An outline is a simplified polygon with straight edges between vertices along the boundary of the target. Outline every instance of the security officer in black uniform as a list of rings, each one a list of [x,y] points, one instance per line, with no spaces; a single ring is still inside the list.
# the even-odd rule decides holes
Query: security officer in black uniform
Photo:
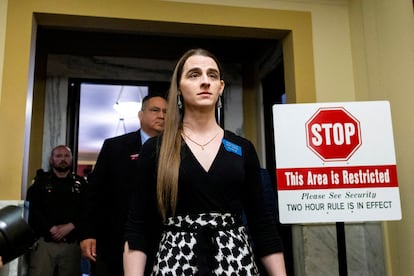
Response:
[[[77,175],[72,172],[72,154],[70,148],[64,145],[59,145],[52,150],[49,162],[50,164],[50,169],[47,173],[39,169],[27,193],[27,200],[29,203],[29,223],[38,237],[37,243],[34,247],[30,255],[29,272],[29,276],[77,276],[81,275],[81,253],[79,245],[77,229],[81,212],[81,195],[86,186],[86,182],[84,178]]]

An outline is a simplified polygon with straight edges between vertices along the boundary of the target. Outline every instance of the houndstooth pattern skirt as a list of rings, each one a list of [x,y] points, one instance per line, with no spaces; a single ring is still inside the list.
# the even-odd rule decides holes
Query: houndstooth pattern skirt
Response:
[[[230,214],[208,213],[204,214],[170,217],[165,224],[165,230],[162,235],[152,274],[153,276],[168,275],[200,276],[211,275],[227,275],[242,276],[259,275],[251,247],[248,240],[248,236],[245,228],[240,221]]]

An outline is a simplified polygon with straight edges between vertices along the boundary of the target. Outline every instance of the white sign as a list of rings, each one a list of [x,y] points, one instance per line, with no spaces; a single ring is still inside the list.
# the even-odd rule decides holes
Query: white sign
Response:
[[[278,104],[273,106],[273,111],[279,214],[281,223],[315,223],[330,222],[396,220],[401,219],[401,211],[390,107],[387,101],[367,102],[318,103],[314,104]]]

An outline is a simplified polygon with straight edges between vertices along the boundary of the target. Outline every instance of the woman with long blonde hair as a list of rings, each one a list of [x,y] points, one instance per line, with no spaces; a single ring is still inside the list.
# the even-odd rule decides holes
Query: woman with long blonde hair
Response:
[[[125,275],[144,275],[145,264],[147,264],[147,272],[152,275],[259,275],[254,256],[256,253],[260,257],[269,275],[286,275],[280,238],[277,233],[277,228],[270,211],[264,207],[258,157],[253,145],[247,140],[221,128],[216,121],[216,109],[221,107],[221,98],[225,85],[222,76],[222,69],[216,57],[204,49],[193,49],[186,52],[177,63],[171,81],[168,99],[168,105],[163,136],[149,140],[143,147],[138,158],[138,173],[141,185],[132,199],[126,230],[126,240],[124,252],[124,263]],[[246,214],[249,230],[256,248],[254,254],[246,231],[241,220],[242,213]]]

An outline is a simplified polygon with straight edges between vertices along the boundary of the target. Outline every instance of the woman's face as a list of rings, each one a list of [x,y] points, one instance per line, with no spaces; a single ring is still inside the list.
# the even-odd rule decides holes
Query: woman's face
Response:
[[[184,105],[186,109],[208,107],[215,107],[218,98],[224,90],[224,81],[220,79],[220,73],[217,65],[213,59],[207,56],[195,55],[188,58],[184,64],[179,86],[179,88],[184,99]]]

